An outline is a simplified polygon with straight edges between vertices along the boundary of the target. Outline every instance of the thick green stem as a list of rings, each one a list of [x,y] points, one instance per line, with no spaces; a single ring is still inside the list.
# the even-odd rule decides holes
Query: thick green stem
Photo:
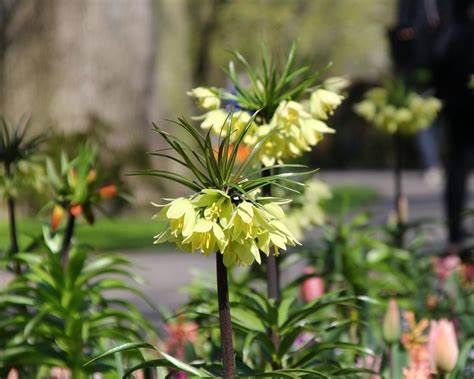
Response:
[[[389,346],[389,367],[390,379],[395,379],[395,344],[393,343],[392,342]]]
[[[69,213],[66,227],[62,243],[61,251],[61,255],[62,267],[66,267],[68,262],[69,256],[69,250],[71,242],[74,232],[75,221],[76,217],[70,213]]]
[[[223,257],[221,253],[217,251],[216,256],[216,264],[217,286],[219,310],[219,315],[221,338],[223,373],[223,379],[230,379],[233,377],[235,369],[234,358],[233,333],[231,319],[229,298],[228,281],[227,270],[223,262]]]

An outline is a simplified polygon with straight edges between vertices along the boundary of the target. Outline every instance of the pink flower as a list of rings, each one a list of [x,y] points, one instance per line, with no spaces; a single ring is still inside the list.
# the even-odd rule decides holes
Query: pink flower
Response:
[[[169,337],[166,343],[166,351],[169,353],[174,354],[180,359],[184,359],[184,354],[186,343],[190,342],[191,343],[196,341],[198,337],[198,325],[194,322],[188,322],[180,318],[177,322],[165,324],[165,328],[169,335]]]
[[[313,341],[316,342],[315,334],[310,332],[305,331],[300,334],[296,339],[293,344],[293,349],[297,350],[302,348]]]
[[[71,371],[68,369],[66,368],[54,367],[51,370],[51,378],[54,379],[71,379]]]
[[[428,367],[417,367],[415,366],[411,367],[411,366],[407,368],[403,368],[403,378],[406,379],[431,379],[431,375],[430,371]]]
[[[446,373],[450,372],[455,368],[458,358],[459,352],[456,334],[454,326],[452,322],[445,319],[437,321],[431,321],[430,331],[428,341],[428,348],[430,352],[432,368],[438,372]]]
[[[304,280],[300,287],[300,295],[304,302],[308,302],[312,301],[324,295],[324,281],[321,277],[315,276]],[[314,269],[310,267],[306,267],[303,272],[307,275],[315,274]]]
[[[19,379],[19,374],[17,370],[15,369],[11,369],[8,373],[7,379]]]
[[[382,357],[381,355],[371,356],[373,355],[366,355],[362,357],[362,356],[357,359],[357,367],[359,368],[363,368],[371,370],[375,372],[379,372],[381,367]],[[381,376],[378,374],[368,374],[364,377],[367,379],[379,379]]]
[[[436,258],[434,261],[434,270],[438,277],[441,282],[445,281],[451,274],[459,269],[460,265],[460,258],[456,255],[450,255],[443,258]]]

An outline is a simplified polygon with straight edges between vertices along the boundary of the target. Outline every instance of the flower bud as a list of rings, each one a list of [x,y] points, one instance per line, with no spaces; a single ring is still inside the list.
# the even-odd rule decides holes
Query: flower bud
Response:
[[[117,187],[114,185],[106,185],[108,186],[101,187],[99,190],[99,194],[101,198],[109,198],[113,197],[117,195],[118,191]]]
[[[383,336],[386,342],[390,344],[394,343],[399,341],[401,336],[402,330],[401,320],[400,313],[397,303],[395,299],[390,299],[387,310],[384,317],[383,324]]]
[[[437,371],[441,373],[446,373],[450,372],[455,368],[458,358],[459,352],[455,330],[452,322],[445,319],[442,319],[437,322],[432,320],[431,325],[429,339],[429,343],[431,352],[432,364]]]
[[[17,370],[15,369],[10,369],[10,371],[8,373],[7,379],[19,379],[19,374]]]
[[[306,279],[302,282],[300,289],[300,294],[303,301],[308,302],[312,301],[324,295],[324,282],[322,278],[317,276]],[[309,275],[315,273],[314,269],[308,267],[304,269],[304,274]]]

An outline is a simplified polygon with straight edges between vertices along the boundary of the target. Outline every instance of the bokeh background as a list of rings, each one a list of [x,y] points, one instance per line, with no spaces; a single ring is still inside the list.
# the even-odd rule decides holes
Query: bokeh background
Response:
[[[388,166],[391,159],[388,138],[364,125],[351,111],[352,103],[360,98],[363,89],[375,82],[391,68],[386,32],[396,16],[396,2],[392,0],[291,0],[87,0],[75,1],[53,0],[1,0],[0,6],[0,108],[10,119],[17,119],[24,114],[31,115],[34,128],[53,131],[59,142],[53,146],[71,150],[84,135],[101,144],[103,156],[111,174],[117,175],[137,166],[142,167],[151,164],[144,152],[159,147],[159,141],[150,130],[152,120],[164,128],[174,128],[164,119],[192,115],[194,111],[185,91],[198,85],[226,85],[223,69],[230,57],[229,50],[237,49],[252,61],[256,58],[261,43],[266,43],[271,51],[284,58],[293,40],[299,41],[299,60],[313,63],[316,68],[334,62],[327,75],[346,75],[353,83],[349,98],[336,116],[333,126],[338,130],[337,137],[327,139],[305,160],[320,168],[379,168]],[[140,200],[148,191],[147,185],[133,185],[133,191]],[[408,166],[417,166],[417,156],[409,147]]]
[[[173,184],[147,178],[126,176],[129,171],[153,167],[170,168],[164,159],[154,159],[145,153],[164,146],[152,129],[152,121],[167,130],[179,133],[167,119],[198,114],[186,92],[197,85],[228,87],[223,70],[231,56],[230,50],[238,50],[254,64],[263,42],[275,56],[284,59],[293,41],[298,42],[298,59],[319,69],[332,62],[332,67],[323,76],[346,76],[352,84],[347,93],[347,98],[329,123],[338,133],[327,138],[300,160],[312,167],[321,168],[318,176],[333,185],[335,194],[332,209],[337,210],[344,196],[350,194],[352,204],[371,204],[382,221],[392,207],[392,181],[390,171],[394,161],[391,137],[367,124],[353,112],[353,104],[361,100],[364,91],[394,71],[387,35],[389,28],[397,24],[398,1],[393,0],[32,0],[0,0],[0,111],[13,121],[28,114],[33,129],[50,132],[47,153],[57,157],[61,149],[73,154],[86,139],[99,146],[105,182],[119,183],[122,191],[130,195],[131,202],[112,201],[108,208],[109,213],[129,217],[122,220],[125,229],[105,226],[95,238],[96,242],[113,235],[118,239],[116,244],[104,243],[104,248],[120,246],[127,248],[151,246],[154,226],[150,220],[152,212],[149,203],[169,194],[177,195],[182,189]],[[405,190],[415,216],[443,218],[442,187],[430,188],[421,179],[423,167],[415,137],[403,142],[404,167],[412,171],[406,175]],[[46,219],[50,215],[37,213],[47,200],[36,194],[26,195],[20,209],[26,231],[31,217]],[[6,223],[0,223],[0,236],[6,235]]]

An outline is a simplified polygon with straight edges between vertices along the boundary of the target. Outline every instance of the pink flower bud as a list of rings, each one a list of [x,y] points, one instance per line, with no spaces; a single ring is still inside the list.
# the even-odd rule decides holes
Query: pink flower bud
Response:
[[[303,281],[300,287],[300,295],[304,302],[308,302],[312,301],[324,295],[324,280],[320,277],[314,276]],[[308,267],[304,269],[304,274],[310,275],[315,273],[314,269]]]
[[[8,373],[7,379],[19,379],[19,375],[17,370],[15,369],[11,369]]]
[[[429,336],[429,346],[433,368],[442,373],[446,373],[450,372],[455,368],[458,358],[459,352],[455,330],[452,322],[445,319],[437,321],[432,321],[431,324]]]
[[[386,342],[390,344],[394,343],[399,341],[401,337],[402,329],[400,313],[397,303],[395,299],[390,299],[383,321],[383,336]]]

